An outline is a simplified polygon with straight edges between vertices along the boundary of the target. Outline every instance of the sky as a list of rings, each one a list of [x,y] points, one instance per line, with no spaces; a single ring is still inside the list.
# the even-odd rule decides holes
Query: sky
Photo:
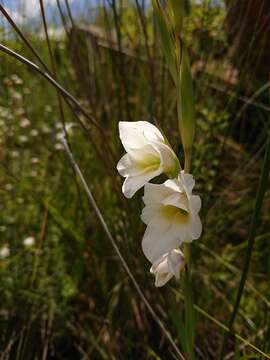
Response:
[[[10,14],[15,21],[19,24],[27,22],[28,24],[32,22],[33,26],[40,23],[40,9],[39,0],[0,0],[0,4],[4,6]],[[68,0],[74,18],[79,17],[86,18],[91,16],[91,11],[89,10],[89,6],[94,7],[103,4],[103,0]],[[56,0],[43,0],[47,17],[48,22],[52,25],[56,26],[60,25],[60,20],[59,13]],[[59,0],[62,5],[62,9],[66,9],[65,4],[65,0]],[[222,0],[211,0],[212,4],[213,3],[219,4]],[[192,0],[198,3],[206,1],[204,0]],[[145,0],[145,2],[150,2],[150,0]],[[133,1],[131,0],[125,0],[128,1]]]
[[[30,20],[37,19],[40,15],[40,9],[39,0],[0,0],[0,4],[3,5],[12,16],[13,19],[19,22],[25,21],[25,19]],[[85,8],[89,8],[89,4],[94,7],[98,5],[101,1],[99,0],[68,0],[68,2],[74,15],[75,16],[79,16],[84,14]],[[50,21],[55,17],[59,17],[59,13],[56,0],[43,0],[47,16]],[[60,0],[63,9],[66,9],[64,0]]]

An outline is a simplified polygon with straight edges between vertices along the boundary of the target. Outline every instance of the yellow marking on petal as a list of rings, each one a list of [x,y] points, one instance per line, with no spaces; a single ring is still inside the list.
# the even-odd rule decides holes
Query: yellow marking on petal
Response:
[[[153,171],[158,169],[160,167],[160,163],[161,161],[159,157],[151,154],[145,154],[142,159],[138,160],[137,159],[136,165],[138,169],[144,171],[142,170],[148,169],[149,171]]]
[[[184,210],[174,206],[170,205],[165,205],[167,206],[163,206],[161,210],[162,214],[166,219],[171,221],[174,220],[178,223],[180,224],[184,224],[188,222],[189,218],[189,213]]]

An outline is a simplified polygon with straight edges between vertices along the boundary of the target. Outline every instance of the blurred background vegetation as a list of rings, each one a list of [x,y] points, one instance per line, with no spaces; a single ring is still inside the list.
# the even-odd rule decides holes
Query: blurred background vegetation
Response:
[[[116,171],[116,164],[123,152],[118,135],[118,121],[146,120],[161,126],[181,160],[183,156],[177,128],[176,100],[173,86],[160,50],[159,37],[149,0],[80,0],[44,1],[45,19],[40,12],[40,0],[1,1],[0,33],[1,43],[43,67],[3,13],[4,8],[62,86],[75,96],[85,113],[61,100],[62,108],[54,87],[29,67],[1,52],[0,81],[0,208],[0,359],[174,359],[173,350],[147,310],[130,281],[88,202],[79,181],[70,167],[60,139],[66,127],[70,146],[92,190],[114,238],[147,298],[181,350],[181,324],[183,317],[182,282],[173,282],[161,289],[154,288],[148,262],[143,257],[140,245],[144,227],[140,219],[142,191],[130,202],[121,193],[121,180]],[[248,232],[269,124],[268,74],[270,69],[270,2],[262,0],[241,0],[231,1],[186,1],[187,15],[184,26],[184,39],[190,51],[196,94],[196,113],[197,125],[192,167],[197,189],[203,200],[202,216],[204,231],[202,238],[194,243],[192,249],[194,296],[196,307],[196,359],[217,359],[223,335],[222,323],[226,325],[232,309],[243,266]],[[257,232],[250,273],[235,326],[235,332],[254,346],[238,339],[229,339],[225,359],[270,359],[270,297],[269,283],[270,269],[270,195],[268,190],[265,198],[261,221]],[[44,19],[48,29],[49,43],[44,31]]]

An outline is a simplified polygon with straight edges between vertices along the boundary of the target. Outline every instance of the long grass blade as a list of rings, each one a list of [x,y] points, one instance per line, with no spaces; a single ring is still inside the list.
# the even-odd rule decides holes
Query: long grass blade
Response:
[[[218,320],[213,316],[199,306],[195,304],[194,305],[194,310],[212,322],[225,332],[230,333],[228,326],[227,326]],[[237,333],[234,332],[233,334],[237,340],[238,339],[242,344],[244,344],[252,349],[259,354],[263,356],[263,358],[270,359],[270,355],[266,353],[257,347],[249,341]],[[184,299],[184,295],[182,293],[177,290],[173,289],[173,292],[182,299]]]

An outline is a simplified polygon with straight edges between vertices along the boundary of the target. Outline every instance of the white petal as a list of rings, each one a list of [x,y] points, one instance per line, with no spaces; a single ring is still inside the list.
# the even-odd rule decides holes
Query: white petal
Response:
[[[174,276],[178,279],[180,276],[180,270],[181,268],[184,264],[184,255],[180,249],[173,249],[168,255],[168,267],[170,272],[174,274]]]
[[[197,239],[201,236],[202,228],[202,224],[200,219],[198,215],[196,215],[192,217],[189,227],[189,233],[192,238],[193,239]]]
[[[122,143],[127,152],[133,149],[137,149],[145,145],[150,141],[159,141],[164,142],[164,139],[161,133],[155,126],[148,122],[142,121],[136,122],[119,122],[119,132]]]
[[[134,162],[130,156],[129,154],[125,154],[119,161],[117,165],[117,169],[121,176],[125,177],[129,175],[133,175],[133,176],[137,174],[140,172],[136,166],[134,166]]]
[[[192,175],[184,172],[184,170],[182,170],[180,175],[181,181],[187,193],[191,194],[193,189],[195,185],[195,181]]]
[[[158,128],[152,124],[148,122],[143,121],[139,121],[137,122],[138,126],[142,132],[146,140],[151,142],[154,141],[163,142],[164,144],[164,138],[162,134]]]
[[[175,218],[174,220],[171,229],[172,233],[173,231],[174,236],[177,240],[178,246],[179,246],[184,242],[186,242],[186,239],[188,235],[188,225],[186,224],[179,224],[179,223]]]
[[[193,240],[191,236],[187,234],[184,241],[183,242],[187,243],[191,243]]]
[[[142,242],[142,248],[145,255],[149,261],[154,262],[158,259],[164,254],[170,251],[175,248],[179,245],[179,241],[175,237],[170,228],[162,231],[159,227],[147,226]]]
[[[159,287],[163,286],[167,282],[173,277],[173,272],[172,274],[169,270],[168,261],[168,254],[167,253],[157,260],[157,262],[156,260],[149,271],[155,275],[155,286]]]
[[[150,267],[150,272],[154,274],[158,271],[158,268],[159,270],[161,265],[163,269],[163,271],[168,269],[167,263],[167,259],[168,253],[165,254],[160,257],[162,258],[160,258],[154,262],[151,268]]]
[[[160,167],[161,163],[160,155],[156,150],[151,144],[147,144],[139,149],[134,150],[130,150],[129,153],[130,158],[137,167],[141,168],[141,169],[145,167],[152,166]]]
[[[165,285],[173,276],[173,274],[169,272],[167,273],[163,273],[159,272],[156,274],[155,281],[155,286],[157,287],[161,287]]]
[[[156,205],[149,205],[144,207],[141,214],[141,220],[147,225],[149,224],[152,219],[159,215],[160,209],[160,207],[155,204]]]
[[[128,176],[125,180],[122,187],[122,190],[124,194],[127,198],[131,198],[136,192],[138,190],[142,187],[149,181],[153,178],[161,174],[161,170],[155,170],[157,171],[153,171],[147,172],[145,171],[135,176]]]
[[[119,135],[121,140],[124,147],[127,152],[131,149],[137,149],[141,147],[146,145],[146,141],[142,131],[141,132],[140,126],[138,126],[137,122],[128,122],[120,121],[119,124]]]
[[[183,191],[182,187],[180,185],[182,184],[180,184],[178,179],[170,179],[168,180],[164,183],[165,186],[172,191],[176,192],[180,192]]]
[[[181,277],[180,276],[180,270],[181,268],[184,264],[184,256],[182,252],[178,249],[174,249],[171,251],[163,255],[157,260],[155,261],[150,270],[150,272],[154,274],[155,276],[155,286],[159,287],[165,285],[166,281],[167,282],[174,276],[177,278]]]
[[[175,169],[179,167],[179,163],[177,158],[175,154],[171,148],[167,145],[160,142],[153,142],[153,144],[152,144],[156,149],[159,152],[161,160],[161,165],[163,168],[163,169],[165,172],[170,171],[175,171]]]
[[[121,175],[125,177],[130,176],[134,176],[140,174],[145,171],[150,171],[156,170],[160,168],[161,162],[159,153],[150,145],[145,145],[139,149],[131,150],[121,158],[117,165],[117,169]]]
[[[188,200],[184,194],[174,192],[174,193],[165,198],[162,202],[162,204],[167,205],[174,206],[187,212],[189,212],[189,207]]]
[[[194,213],[198,213],[200,211],[201,207],[201,200],[199,196],[197,195],[192,195],[190,198],[191,208]]]
[[[152,184],[148,183],[150,184],[146,184],[144,190],[144,195],[143,200],[146,205],[151,204],[161,204],[163,200],[167,197],[172,194],[172,191],[169,189],[163,184],[160,185],[156,184]]]

